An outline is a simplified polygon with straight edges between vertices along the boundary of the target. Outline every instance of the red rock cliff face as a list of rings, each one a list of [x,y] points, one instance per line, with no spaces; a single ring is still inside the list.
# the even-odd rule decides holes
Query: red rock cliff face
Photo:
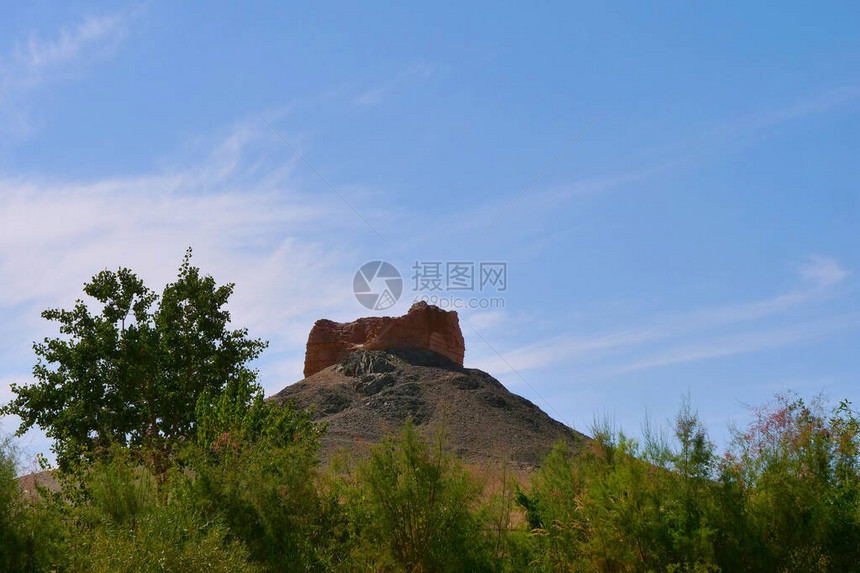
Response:
[[[444,356],[459,365],[463,365],[465,347],[456,311],[446,311],[425,302],[418,302],[411,307],[406,315],[399,317],[367,317],[348,323],[339,323],[324,319],[316,322],[309,335],[305,360],[304,372],[305,378],[341,360],[353,350],[377,350],[395,348],[413,348],[430,350]]]

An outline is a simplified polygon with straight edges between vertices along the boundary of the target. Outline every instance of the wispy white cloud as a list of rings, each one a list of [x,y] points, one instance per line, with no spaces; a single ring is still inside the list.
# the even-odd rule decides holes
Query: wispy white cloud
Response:
[[[554,211],[558,212],[561,206],[588,198],[635,190],[647,182],[674,170],[708,162],[714,155],[725,153],[727,148],[736,149],[738,144],[770,128],[829,112],[838,111],[860,102],[860,86],[846,85],[805,99],[717,124],[711,128],[683,137],[660,148],[650,150],[649,156],[662,158],[643,163],[630,156],[624,158],[625,164],[607,174],[600,174],[550,186],[536,185],[517,202],[517,209],[506,213],[484,240],[504,234],[523,252],[529,251],[532,257],[551,241],[546,240],[546,214]],[[461,210],[452,216],[446,215],[446,227],[466,237],[475,237],[499,213],[504,211],[511,201],[522,189],[512,188],[491,195],[491,199],[470,209]],[[525,245],[523,236],[534,232]],[[523,181],[534,175],[523,173]],[[427,237],[417,237],[414,242],[424,241]],[[432,224],[425,224],[424,228],[433,228]]]
[[[814,255],[807,258],[800,267],[800,275],[810,283],[820,288],[826,288],[841,282],[849,276],[850,272],[844,269],[835,259]]]
[[[424,63],[420,63],[411,66],[399,73],[391,79],[364,91],[352,99],[352,104],[359,106],[373,106],[382,102],[389,93],[407,81],[421,81],[429,79],[435,72],[435,68]]]
[[[19,461],[25,463],[24,471],[34,471],[26,465],[34,459],[38,452],[46,453],[52,444],[43,431],[37,428],[33,428],[15,442],[17,452],[20,456]],[[11,391],[11,385],[16,384],[20,386],[26,385],[32,382],[32,377],[23,373],[0,377],[0,404],[5,404],[15,396]],[[0,418],[0,436],[5,437],[14,434],[19,428],[21,421],[18,416],[5,416]]]
[[[611,365],[603,369],[616,373],[668,365],[680,362],[725,356],[791,344],[810,338],[820,337],[837,329],[860,325],[856,319],[841,319],[835,322],[813,322],[771,330],[740,331],[730,335],[713,333],[719,329],[740,328],[745,324],[783,315],[796,308],[821,303],[836,293],[850,273],[832,258],[815,255],[806,259],[798,268],[802,284],[794,290],[763,300],[701,309],[682,314],[667,315],[652,323],[592,336],[561,335],[503,352],[505,361],[491,353],[485,353],[476,366],[491,372],[501,374],[509,371],[508,363],[519,371],[546,367],[558,363],[605,363],[607,357],[644,351],[649,357],[625,366]],[[680,341],[697,336],[706,338],[695,345],[676,346]],[[661,344],[669,347],[654,348]]]
[[[681,344],[656,353],[641,361],[634,362],[618,368],[616,372],[623,373],[708,359],[745,354],[793,345],[814,340],[846,329],[860,326],[860,315],[842,316],[785,327],[775,328],[717,337],[695,344]]]
[[[111,54],[127,35],[130,23],[140,14],[140,8],[128,11],[87,17],[75,25],[62,28],[53,37],[45,38],[34,31],[24,40],[15,41],[9,53],[0,56],[0,134],[7,136],[23,136],[32,131],[28,99],[35,89],[49,82],[74,76],[86,61]]]
[[[587,357],[592,360],[607,354],[663,338],[667,335],[665,327],[659,326],[634,328],[593,336],[576,336],[564,335],[541,340],[522,347],[501,351],[505,359],[486,352],[472,365],[495,374],[503,374],[510,371],[509,364],[518,371],[543,368],[558,363],[564,363]],[[480,348],[481,341],[477,338],[472,348]]]
[[[460,313],[463,321],[468,323],[472,327],[479,331],[483,331],[486,329],[497,329],[502,327],[511,320],[510,313],[503,309],[497,309],[493,310],[485,310],[478,312],[461,311]]]
[[[105,48],[122,39],[125,35],[130,14],[121,13],[101,16],[90,16],[71,29],[62,29],[56,37],[42,40],[32,33],[26,42],[18,42],[13,52],[14,61],[32,77],[53,66],[67,64],[76,60],[86,51],[95,48]]]
[[[269,340],[271,346],[259,364],[263,384],[269,394],[301,378],[304,341],[314,321],[322,316],[342,316],[354,313],[356,304],[350,290],[359,244],[342,242],[342,231],[362,224],[331,195],[304,193],[290,165],[262,160],[255,146],[271,146],[268,130],[251,122],[241,122],[211,146],[210,152],[186,165],[133,176],[109,177],[92,181],[70,181],[45,178],[0,178],[0,404],[11,399],[10,383],[29,384],[32,361],[31,341],[56,334],[55,325],[48,324],[38,316],[45,307],[69,307],[82,295],[81,284],[103,268],[131,267],[155,290],[174,278],[186,246],[195,248],[194,262],[221,282],[237,283],[230,307],[234,325],[248,327],[251,334]],[[48,450],[49,442],[41,431],[33,430],[18,442],[27,455]],[[3,433],[14,432],[19,421],[13,417],[0,419]]]
[[[4,334],[14,335],[15,341],[0,347],[0,363],[7,365],[0,375],[22,376],[19,366],[9,372],[10,363],[25,364],[31,341],[48,333],[38,315],[45,307],[69,307],[81,294],[81,284],[102,268],[131,267],[156,289],[173,278],[186,246],[195,248],[195,263],[219,281],[238,283],[231,304],[233,322],[272,342],[260,370],[270,391],[300,379],[305,338],[314,321],[322,316],[351,316],[357,309],[350,289],[352,274],[360,260],[361,241],[343,242],[344,229],[362,229],[362,223],[331,194],[305,193],[291,168],[284,168],[279,158],[269,163],[261,159],[255,146],[271,144],[265,126],[254,126],[253,121],[239,124],[204,157],[184,167],[131,176],[79,182],[44,179],[0,179],[0,317]]]
[[[759,111],[723,124],[712,131],[709,136],[720,138],[731,138],[754,134],[762,130],[815,115],[829,112],[860,101],[860,85],[844,85],[787,105]]]

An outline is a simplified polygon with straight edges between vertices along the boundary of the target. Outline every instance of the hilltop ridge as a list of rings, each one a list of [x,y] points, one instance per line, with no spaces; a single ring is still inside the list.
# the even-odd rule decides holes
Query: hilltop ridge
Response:
[[[312,372],[302,380],[285,388],[269,398],[278,402],[293,401],[298,408],[313,408],[313,420],[327,423],[328,430],[323,440],[324,456],[341,447],[362,452],[410,419],[426,433],[439,424],[443,425],[452,448],[468,463],[482,463],[505,460],[525,471],[536,467],[555,443],[564,439],[577,448],[589,438],[553,419],[530,401],[509,391],[487,372],[462,366],[462,353],[454,353],[454,360],[440,352],[440,348],[457,348],[456,343],[463,340],[456,312],[444,310],[419,302],[403,318],[367,318],[344,324],[318,320],[309,336],[306,370]]]

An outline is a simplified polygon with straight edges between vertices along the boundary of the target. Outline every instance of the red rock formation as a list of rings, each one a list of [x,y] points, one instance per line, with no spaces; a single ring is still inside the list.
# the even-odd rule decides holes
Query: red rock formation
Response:
[[[340,361],[353,350],[378,350],[396,348],[413,348],[433,351],[462,366],[465,348],[456,311],[446,311],[422,301],[414,304],[403,317],[367,317],[348,323],[339,323],[324,319],[316,322],[309,335],[305,360],[304,372],[305,378]]]

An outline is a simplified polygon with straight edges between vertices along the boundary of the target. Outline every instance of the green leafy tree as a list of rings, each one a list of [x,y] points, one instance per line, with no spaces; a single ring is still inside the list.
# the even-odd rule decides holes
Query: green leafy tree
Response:
[[[15,398],[1,410],[3,414],[20,416],[19,436],[37,424],[55,441],[53,447],[61,468],[106,450],[112,445],[142,446],[162,459],[179,439],[195,439],[197,400],[204,394],[214,399],[229,386],[257,388],[256,371],[247,366],[268,344],[248,337],[247,329],[229,330],[230,314],[225,308],[235,285],[220,285],[191,264],[191,249],[187,251],[175,281],[165,287],[160,297],[144,285],[143,281],[128,268],[100,272],[84,285],[84,293],[92,298],[99,312],[93,312],[87,303],[79,299],[72,310],[50,309],[41,313],[45,319],[59,323],[60,337],[48,338],[33,345],[38,359],[33,371],[36,382],[27,386],[12,385]],[[163,464],[154,464],[157,472]]]

